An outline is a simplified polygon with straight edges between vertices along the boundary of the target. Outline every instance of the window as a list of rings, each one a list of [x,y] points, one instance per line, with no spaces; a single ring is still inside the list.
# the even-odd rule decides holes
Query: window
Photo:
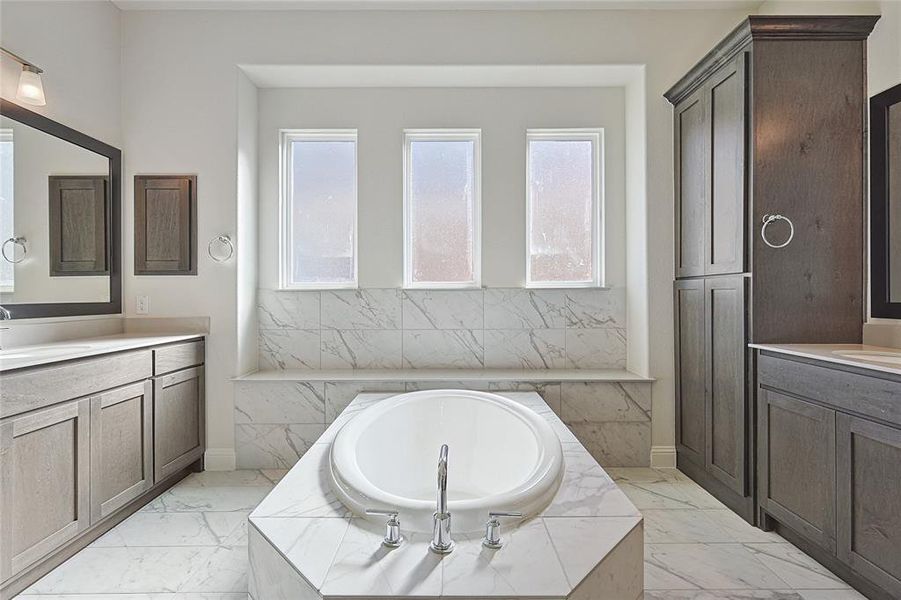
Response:
[[[437,288],[466,288],[480,286],[480,130],[406,130],[404,147],[404,210],[405,256],[404,279],[406,287]]]
[[[586,287],[603,285],[602,249],[602,174],[601,170],[603,131],[599,129],[563,129],[559,130],[527,130],[527,268],[526,281],[528,287]]]
[[[0,242],[14,237],[14,154],[13,129],[0,129]],[[14,292],[15,269],[13,264],[5,260],[0,260],[0,292],[10,293]]]
[[[357,130],[282,130],[281,135],[281,180],[280,281],[282,289],[353,288],[357,285]]]

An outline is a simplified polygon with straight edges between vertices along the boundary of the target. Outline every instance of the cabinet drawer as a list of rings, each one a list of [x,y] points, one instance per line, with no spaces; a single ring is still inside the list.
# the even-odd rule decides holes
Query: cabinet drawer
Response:
[[[175,344],[154,349],[154,364],[153,375],[160,375],[171,372],[190,367],[197,366],[204,363],[204,344],[203,340],[197,340],[184,343]]]
[[[847,370],[830,363],[807,362],[775,356],[764,351],[760,353],[758,364],[758,381],[761,386],[773,388],[823,403],[844,412],[854,413],[901,426],[901,379],[886,378],[874,371],[869,375]]]
[[[0,388],[0,418],[33,410],[75,398],[92,394],[149,378],[152,371],[152,356],[150,349],[109,355],[75,361],[26,369],[3,375],[3,382]]]

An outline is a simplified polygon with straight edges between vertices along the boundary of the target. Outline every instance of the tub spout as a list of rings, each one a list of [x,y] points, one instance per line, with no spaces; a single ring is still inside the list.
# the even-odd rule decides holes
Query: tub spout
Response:
[[[440,450],[437,469],[438,473],[437,509],[433,516],[433,538],[429,548],[434,552],[441,554],[446,554],[452,552],[454,545],[451,536],[451,515],[447,508],[447,481],[448,459],[448,447],[445,443]]]

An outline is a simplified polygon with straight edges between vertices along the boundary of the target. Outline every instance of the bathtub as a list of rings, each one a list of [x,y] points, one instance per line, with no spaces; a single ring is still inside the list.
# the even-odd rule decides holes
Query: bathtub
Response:
[[[436,509],[437,463],[440,446],[446,443],[449,447],[447,496],[455,533],[483,530],[489,511],[521,511],[526,517],[536,514],[550,502],[559,486],[563,471],[563,456],[560,441],[547,421],[528,407],[495,394],[462,390],[430,390],[403,394],[382,401],[360,412],[337,433],[330,450],[330,483],[337,496],[354,514],[384,524],[384,517],[366,517],[366,509],[396,508],[405,531],[432,532],[432,516]]]

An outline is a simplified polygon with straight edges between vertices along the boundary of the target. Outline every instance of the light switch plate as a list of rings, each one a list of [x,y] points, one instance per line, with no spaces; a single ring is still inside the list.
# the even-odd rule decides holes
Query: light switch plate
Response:
[[[149,314],[150,308],[150,300],[149,296],[145,295],[140,295],[136,297],[136,314],[140,315],[144,315]]]

